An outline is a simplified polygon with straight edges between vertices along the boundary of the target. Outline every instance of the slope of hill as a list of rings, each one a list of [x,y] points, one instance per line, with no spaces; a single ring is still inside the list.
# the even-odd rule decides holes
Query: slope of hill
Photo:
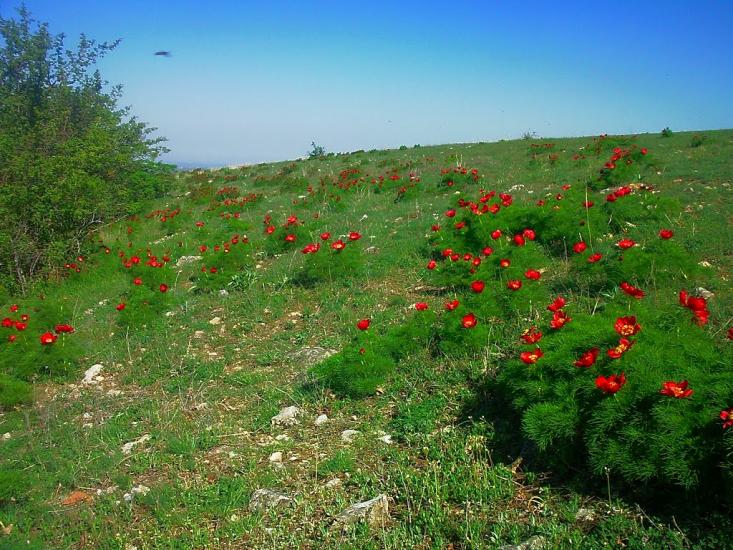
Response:
[[[722,505],[717,516],[704,504],[716,485],[730,496],[731,435],[724,412],[733,406],[733,381],[720,366],[731,359],[733,130],[690,133],[447,145],[352,153],[315,159],[179,174],[174,194],[137,217],[105,227],[91,237],[88,248],[29,296],[11,298],[2,308],[0,363],[0,547],[185,548],[313,547],[470,548],[526,543],[522,548],[620,545],[631,548],[724,547],[733,528]],[[648,431],[668,429],[702,439],[666,447]],[[658,397],[663,383],[684,378],[695,393]],[[557,295],[568,299],[569,325],[544,309]],[[360,520],[340,515],[352,505],[381,496]],[[618,424],[602,425],[616,415],[638,431],[615,438]],[[642,329],[615,329],[613,321],[638,316]],[[543,341],[522,340],[536,324],[545,334]],[[546,390],[558,386],[573,394],[569,402]],[[565,378],[554,365],[565,361],[574,378]],[[444,311],[451,300],[462,326]],[[623,370],[629,382],[608,387]],[[595,323],[608,322],[613,343]],[[657,377],[640,384],[644,366]],[[698,300],[677,302],[682,289]],[[617,446],[610,450],[594,428]],[[587,342],[571,342],[581,331]]]

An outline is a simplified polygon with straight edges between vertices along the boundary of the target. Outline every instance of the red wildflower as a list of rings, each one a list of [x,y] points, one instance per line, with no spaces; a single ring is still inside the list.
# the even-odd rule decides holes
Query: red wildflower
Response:
[[[553,318],[550,322],[550,327],[556,330],[561,328],[572,320],[563,310],[557,310],[553,312]]]
[[[619,287],[627,294],[637,299],[641,299],[645,295],[644,291],[639,288],[632,285],[626,282],[622,282]]]
[[[348,238],[350,239],[348,240],[355,241],[361,239],[362,235],[360,233],[353,231],[351,233],[350,231]]]
[[[501,230],[497,229],[491,233],[491,238],[495,240],[499,239],[502,235],[502,234]]]
[[[20,321],[16,321],[14,324],[16,330],[18,331],[22,331],[26,330],[28,324]]]
[[[493,254],[493,248],[489,247],[485,247],[482,252],[484,256],[489,256]]]
[[[679,294],[679,300],[681,305],[694,311],[701,311],[707,309],[707,302],[705,298],[700,296],[690,296],[685,290],[681,290]]]
[[[693,393],[693,389],[688,389],[688,380],[684,380],[680,382],[666,381],[662,384],[663,388],[659,392],[663,395],[680,399],[687,398]]]
[[[520,234],[516,234],[518,235],[514,235],[513,239],[514,243],[518,246],[525,246],[526,242],[524,236]]]
[[[320,248],[320,243],[309,243],[303,248],[301,252],[304,254],[313,254],[317,252]]]
[[[331,236],[330,232],[323,232],[320,236],[321,240],[325,241],[329,240]]]
[[[116,306],[116,310],[119,311],[121,311],[125,309],[126,305],[125,303],[120,303]]]
[[[634,345],[634,341],[630,340],[625,337],[619,339],[619,344],[614,348],[607,350],[607,355],[612,359],[618,359],[627,351]]]
[[[619,241],[618,240],[617,245],[618,247],[624,250],[628,249],[636,245],[636,242],[630,239],[623,239]]]
[[[578,254],[583,252],[587,249],[587,245],[585,242],[581,241],[576,243],[573,246],[573,251]]]
[[[520,360],[526,364],[535,364],[539,358],[540,358],[544,355],[541,349],[537,347],[532,351],[527,351],[520,353]]]
[[[270,225],[266,227],[265,231],[267,235],[274,233],[276,229],[275,226],[271,225]]]
[[[522,281],[520,280],[509,280],[507,283],[507,288],[510,290],[515,291],[519,290],[522,286]]]
[[[428,304],[424,302],[419,302],[415,304],[415,309],[419,311],[424,311],[428,309]]]
[[[287,242],[295,242],[296,240],[296,235],[292,234],[289,234],[285,236],[284,240]]]
[[[534,230],[529,228],[525,228],[527,229],[524,229],[522,235],[526,238],[532,241],[534,241],[536,237],[536,234]]]
[[[659,232],[659,237],[662,239],[667,240],[673,237],[674,234],[672,230],[668,229],[661,229]]]
[[[598,261],[602,258],[602,255],[599,253],[595,253],[590,256],[589,256],[587,261],[590,263],[594,263]]]
[[[503,258],[505,259],[501,259],[499,263],[500,267],[504,268],[508,268],[511,264],[511,263],[509,259]]]
[[[138,277],[133,280],[133,284],[134,284],[138,286],[142,284],[142,279],[139,277]]]
[[[345,248],[345,243],[340,239],[338,239],[331,244],[331,248],[338,251],[339,251]]]
[[[626,384],[626,378],[624,372],[619,375],[611,375],[607,377],[603,376],[598,376],[595,381],[596,387],[602,391],[609,394],[614,394],[619,391],[622,386]]]
[[[70,325],[66,324],[59,324],[55,326],[55,331],[57,334],[64,333],[70,333],[74,332],[74,328]]]
[[[363,319],[358,321],[356,325],[359,330],[363,331],[368,329],[371,323],[370,319]]]
[[[595,347],[588,351],[583,354],[579,359],[574,362],[574,365],[577,367],[590,368],[595,362],[599,354],[599,348]]]
[[[525,273],[525,277],[531,280],[538,280],[541,278],[541,274],[539,271],[532,269],[528,269]]]
[[[437,266],[437,262],[435,260],[431,259],[428,263],[427,265],[427,269],[429,270],[433,270]]]
[[[547,309],[552,312],[556,312],[562,308],[566,305],[566,300],[562,297],[557,297],[551,304],[547,306]]]
[[[536,326],[532,326],[524,331],[520,337],[525,343],[530,344],[534,344],[538,342],[542,337],[542,332],[538,331]]]
[[[451,218],[455,216],[456,214],[456,210],[454,209],[450,209],[445,212],[445,216]]]
[[[733,340],[733,327],[732,327],[728,329],[727,334],[728,339]]]
[[[472,313],[467,313],[469,314],[464,315],[462,319],[462,326],[465,328],[472,328],[476,326],[477,322],[476,316]]]
[[[448,311],[452,311],[456,309],[460,304],[458,300],[453,300],[451,301],[446,303],[444,308]]]
[[[11,343],[15,342],[17,338],[17,336],[13,334],[12,334],[8,336],[8,341]]]
[[[7,317],[3,319],[1,323],[2,327],[7,328],[12,328],[14,324],[12,319],[8,317]]]
[[[167,284],[163,283],[161,283],[159,287],[159,289],[161,293],[165,293],[167,292],[169,288]]]
[[[482,293],[485,287],[485,282],[481,280],[477,280],[472,282],[470,286],[471,286],[472,291],[476,293]]]
[[[722,424],[723,429],[730,428],[733,424],[733,407],[721,410],[719,417],[723,422],[723,426]]]
[[[641,330],[641,326],[638,324],[635,316],[626,316],[617,318],[614,327],[615,331],[621,336],[632,336],[636,334]]]
[[[436,224],[435,224],[431,226],[431,230],[435,232],[439,231],[440,229],[440,225]]]
[[[58,336],[50,332],[46,332],[40,336],[40,341],[42,345],[48,345],[52,344],[57,341]]]
[[[14,304],[9,307],[10,312],[17,312],[19,308],[20,307],[16,304]]]

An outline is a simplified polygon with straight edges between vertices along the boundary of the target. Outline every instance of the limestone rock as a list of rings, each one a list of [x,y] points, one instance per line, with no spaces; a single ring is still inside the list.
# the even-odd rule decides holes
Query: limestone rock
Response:
[[[368,522],[371,526],[379,526],[384,525],[389,518],[389,502],[388,498],[385,494],[381,494],[373,499],[357,503],[346,509],[335,518],[336,524],[346,525],[355,523],[364,520]]]

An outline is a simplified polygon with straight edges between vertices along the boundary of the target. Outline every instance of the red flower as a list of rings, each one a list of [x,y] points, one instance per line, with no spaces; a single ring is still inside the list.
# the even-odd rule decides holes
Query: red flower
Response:
[[[275,229],[276,230],[275,226],[271,225],[270,225],[266,227],[265,231],[267,235],[274,233]]]
[[[728,339],[733,340],[733,327],[732,327],[728,329],[727,334]]]
[[[331,248],[338,251],[339,251],[345,248],[345,243],[340,239],[338,239],[331,244]]]
[[[539,271],[532,269],[528,269],[525,273],[525,277],[531,280],[538,280],[541,278],[541,274]]]
[[[689,397],[693,393],[693,389],[688,389],[688,380],[684,380],[680,382],[667,381],[663,383],[660,393],[667,396],[681,399]]]
[[[626,282],[622,282],[619,287],[627,294],[637,299],[641,299],[645,295],[644,291],[639,288],[632,285]]]
[[[142,279],[139,277],[138,277],[133,280],[133,284],[134,284],[138,286],[142,284]]]
[[[624,250],[628,249],[636,245],[636,242],[630,239],[623,239],[617,242],[617,246],[620,248]]]
[[[528,229],[524,229],[522,235],[526,238],[532,241],[534,241],[536,237],[536,232],[532,229],[526,228]]]
[[[641,330],[641,326],[638,324],[635,316],[626,316],[617,318],[614,327],[615,331],[621,336],[632,336],[636,334]]]
[[[590,263],[594,263],[598,261],[602,258],[602,255],[599,253],[595,253],[590,256],[589,256],[587,261]]]
[[[535,364],[539,358],[540,358],[544,355],[541,349],[537,347],[532,351],[528,351],[520,353],[520,360],[526,364]]]
[[[673,237],[674,234],[672,230],[668,229],[661,229],[659,232],[659,237],[662,239],[667,240]]]
[[[633,346],[634,342],[624,337],[619,339],[619,344],[614,348],[607,350],[607,355],[612,359],[618,359],[627,351]]]
[[[325,241],[329,240],[331,236],[330,232],[323,232],[320,236],[321,240]]]
[[[163,283],[161,283],[159,287],[160,292],[165,293],[167,292],[169,288],[167,284]]]
[[[435,224],[431,226],[431,230],[435,232],[439,231],[440,229],[440,225],[436,224]]]
[[[8,336],[8,342],[12,343],[16,341],[17,337],[16,335],[12,334]]]
[[[461,221],[454,224],[455,229],[458,230],[463,229],[461,228],[465,227],[466,223],[465,221]]]
[[[499,263],[500,267],[504,268],[508,268],[511,264],[510,260],[505,258],[506,259],[501,259]]]
[[[525,246],[525,239],[523,235],[519,234],[515,235],[514,235],[513,239],[514,243],[518,246]]]
[[[581,241],[576,243],[573,246],[573,251],[578,254],[583,252],[587,249],[587,245],[585,242]]]
[[[424,302],[419,302],[415,304],[415,309],[419,311],[424,311],[428,309],[428,304]]]
[[[287,242],[295,242],[296,240],[296,235],[292,234],[289,234],[285,236],[284,240]]]
[[[693,311],[702,311],[707,309],[707,302],[704,297],[696,296],[690,296],[685,290],[681,290],[679,294],[679,300],[681,305],[690,309]]]
[[[28,324],[20,321],[16,321],[14,324],[16,330],[18,331],[22,331],[26,330]]]
[[[433,270],[437,266],[437,262],[435,260],[431,259],[428,263],[427,265],[427,269],[429,270]]]
[[[74,328],[70,325],[66,324],[59,324],[55,326],[55,331],[57,334],[66,333],[70,333],[74,332]]]
[[[723,420],[723,426],[722,424],[723,429],[730,428],[733,424],[733,407],[731,407],[720,411],[720,420]]]
[[[309,243],[303,248],[301,252],[304,254],[313,254],[317,252],[320,248],[320,243]]]
[[[355,241],[361,239],[362,235],[360,233],[353,231],[351,233],[350,231],[348,238],[350,239],[348,240]]]
[[[599,354],[599,348],[595,347],[587,351],[573,364],[577,367],[581,367],[588,368],[592,366],[595,362]]]
[[[482,293],[485,287],[485,282],[481,280],[477,280],[472,282],[470,286],[471,286],[472,291],[476,293]]]
[[[19,308],[20,307],[16,304],[14,304],[9,307],[10,312],[17,312]]]
[[[448,311],[452,311],[456,309],[460,304],[458,300],[453,300],[451,301],[446,303],[444,308]]]
[[[455,216],[456,214],[456,210],[454,209],[450,209],[445,212],[445,216],[451,218]]]
[[[500,238],[502,235],[502,234],[501,230],[497,229],[491,233],[491,235],[492,239],[496,240]]]
[[[370,319],[363,319],[358,321],[356,325],[359,330],[363,331],[368,329],[371,323]]]
[[[467,313],[469,314],[464,315],[462,319],[462,326],[465,328],[472,328],[476,326],[477,322],[476,316],[472,313]]]
[[[552,312],[556,312],[562,308],[566,305],[566,300],[562,297],[557,297],[551,304],[547,306],[547,309]]]
[[[507,283],[507,288],[510,290],[515,291],[519,290],[522,286],[522,281],[520,280],[509,280]]]
[[[50,332],[46,332],[40,336],[40,341],[42,345],[48,345],[52,344],[56,341],[58,337],[54,334]]]
[[[482,252],[484,256],[489,256],[493,254],[493,248],[489,247],[485,247]]]
[[[642,155],[646,155],[648,151],[648,150],[645,146],[643,149],[642,147],[640,151]]]
[[[116,306],[116,310],[119,311],[121,311],[125,309],[126,305],[125,303],[120,303]]]
[[[137,256],[133,256],[130,258],[130,262],[135,265],[136,265],[140,263],[140,258]]]
[[[551,328],[557,330],[561,328],[572,320],[563,310],[558,310],[553,312],[553,318],[550,323]]]
[[[611,375],[607,377],[603,376],[598,376],[595,381],[596,387],[602,391],[609,394],[614,394],[619,391],[622,386],[626,384],[626,378],[624,372],[619,375]]]
[[[538,342],[542,337],[542,332],[538,331],[536,326],[532,326],[524,331],[520,337],[525,343],[530,344],[534,344]]]
[[[14,324],[13,320],[8,317],[7,317],[3,319],[1,323],[2,327],[7,328],[12,328]]]

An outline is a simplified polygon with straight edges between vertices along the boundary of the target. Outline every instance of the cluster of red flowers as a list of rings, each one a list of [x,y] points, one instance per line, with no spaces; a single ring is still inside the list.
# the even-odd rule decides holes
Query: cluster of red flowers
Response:
[[[701,296],[691,296],[683,289],[679,294],[679,299],[680,305],[689,309],[693,312],[695,321],[698,325],[703,326],[708,323],[710,313],[707,307],[707,300]]]
[[[162,222],[168,221],[172,219],[181,213],[180,207],[173,210],[168,209],[156,210],[152,212],[145,216],[147,219],[154,218],[158,218]]]

